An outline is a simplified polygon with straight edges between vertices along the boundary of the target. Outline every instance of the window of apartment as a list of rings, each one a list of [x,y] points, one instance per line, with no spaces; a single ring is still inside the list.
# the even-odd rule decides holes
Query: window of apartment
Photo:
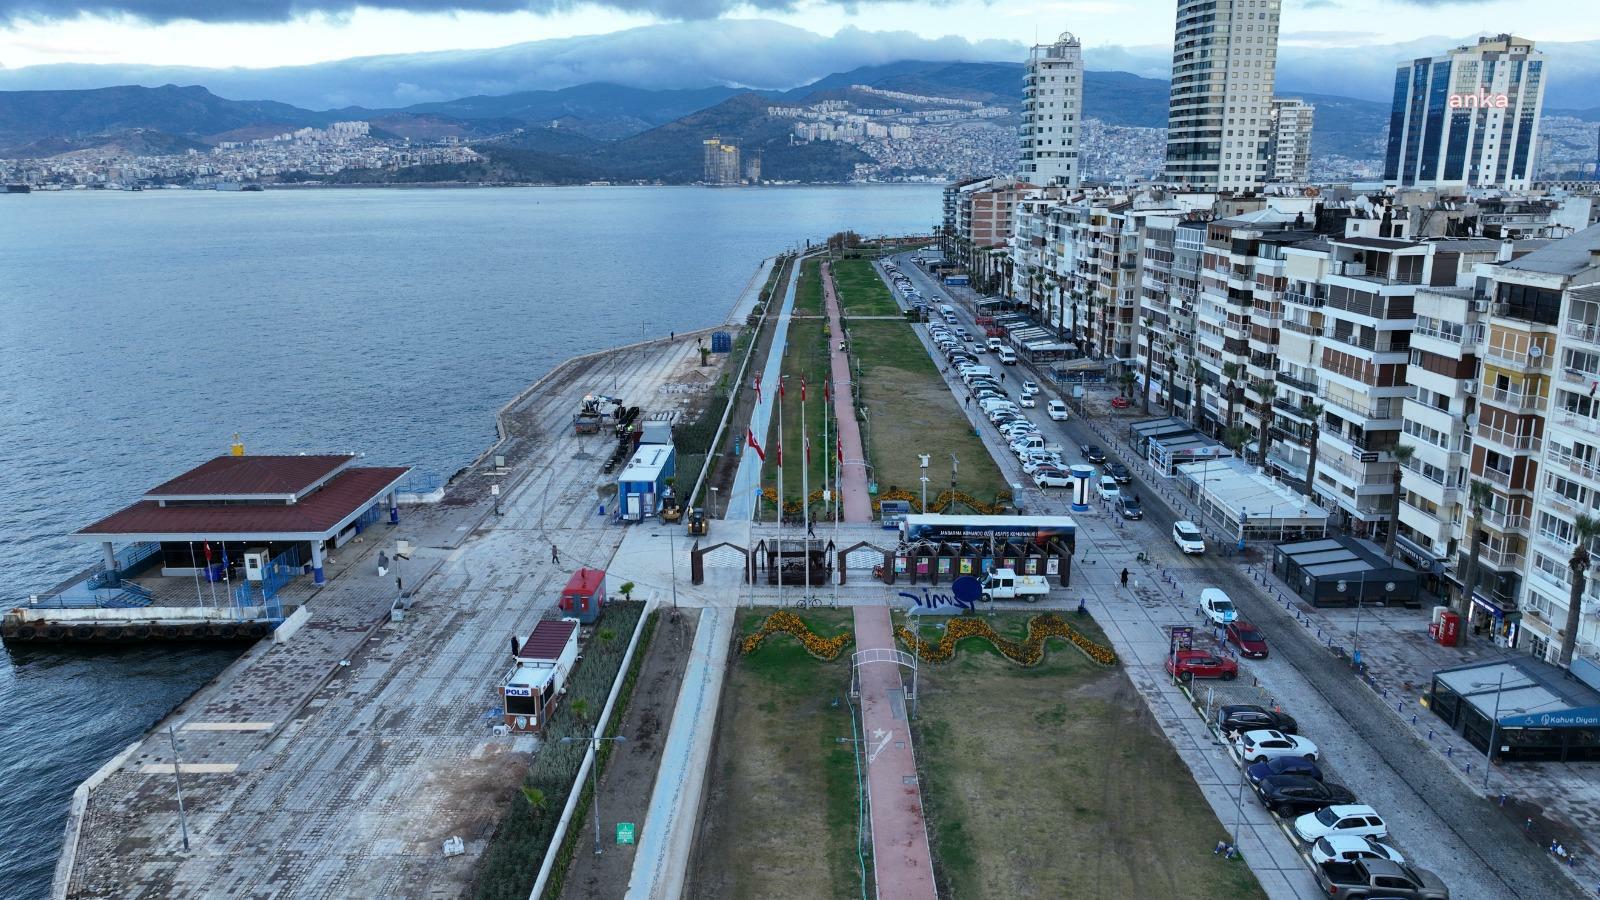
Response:
[[[1546,486],[1553,493],[1568,500],[1581,507],[1586,507],[1589,503],[1591,491],[1578,483],[1554,474],[1547,474]]]
[[[1541,535],[1563,544],[1571,544],[1575,542],[1575,533],[1573,523],[1547,512],[1541,511],[1538,516],[1538,529]]]
[[[1534,552],[1534,567],[1556,583],[1565,586],[1569,586],[1568,575],[1568,568],[1565,562],[1556,559],[1542,552]]]
[[[1587,394],[1568,390],[1558,390],[1557,395],[1557,407],[1562,411],[1582,418],[1595,419],[1600,411],[1600,400]]]
[[[1562,364],[1565,371],[1575,372],[1587,377],[1595,377],[1600,374],[1600,353],[1567,348],[1563,353]]]

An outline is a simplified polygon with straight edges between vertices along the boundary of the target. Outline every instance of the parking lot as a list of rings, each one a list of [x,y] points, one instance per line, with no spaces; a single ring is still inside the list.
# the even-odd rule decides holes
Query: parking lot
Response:
[[[1441,875],[1457,898],[1586,896],[1508,819],[1444,766],[1376,695],[1359,683],[1350,670],[1249,579],[1237,560],[1223,559],[1214,551],[1198,557],[1181,554],[1170,536],[1175,515],[1150,469],[1123,454],[1119,459],[1133,471],[1129,489],[1144,499],[1144,519],[1126,522],[1098,502],[1087,512],[1069,512],[1063,489],[1039,489],[1026,479],[1016,458],[986,419],[967,409],[966,414],[1010,479],[1024,486],[1019,496],[1028,513],[1071,514],[1078,522],[1080,560],[1072,589],[1090,602],[1129,667],[1131,677],[1216,809],[1233,807],[1239,770],[1222,768],[1219,758],[1232,760],[1163,670],[1169,625],[1198,625],[1199,590],[1214,586],[1228,592],[1242,615],[1259,625],[1271,649],[1268,659],[1242,661],[1238,680],[1199,682],[1200,700],[1216,705],[1238,699],[1279,704],[1299,720],[1301,731],[1317,743],[1330,780],[1343,784],[1381,813],[1391,829],[1392,842],[1408,859]],[[1282,874],[1277,891],[1265,876],[1262,882],[1273,896],[1320,896],[1303,865],[1297,879],[1284,861],[1284,854],[1296,855],[1288,839],[1252,796],[1246,796],[1245,820],[1258,825],[1259,846],[1240,842],[1248,860],[1253,852],[1267,854]],[[1128,447],[1106,425],[1073,418],[1065,423],[1030,414],[1046,441],[1062,447],[1065,464],[1083,463],[1078,447],[1095,442],[1115,461]],[[957,324],[977,333],[970,310],[956,303],[919,268],[907,261],[899,264],[930,303],[957,305]],[[1007,386],[1038,376],[1019,365],[1007,367]],[[948,372],[945,377],[960,398],[967,389]],[[1042,384],[1045,399],[1062,398],[1052,385]],[[1120,587],[1121,569],[1129,569],[1130,586]]]

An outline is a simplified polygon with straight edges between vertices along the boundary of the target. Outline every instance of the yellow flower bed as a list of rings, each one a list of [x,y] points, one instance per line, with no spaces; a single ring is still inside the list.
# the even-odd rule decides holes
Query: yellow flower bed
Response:
[[[946,489],[928,503],[929,512],[942,513],[950,509],[958,502],[980,514],[989,515],[1004,514],[1007,505],[1013,498],[1012,492],[1003,490],[998,492],[994,503],[986,503],[965,492]],[[875,510],[882,500],[899,500],[911,503],[914,509],[920,509],[920,497],[905,489],[895,488],[882,493],[873,501]]]
[[[800,617],[790,612],[780,610],[770,615],[758,630],[745,638],[741,644],[741,654],[750,654],[760,647],[767,637],[780,632],[788,633],[799,639],[802,645],[812,656],[825,660],[835,659],[843,649],[853,641],[853,634],[847,631],[831,638],[825,638],[811,631]]]
[[[1027,640],[1019,642],[1000,636],[983,618],[964,616],[949,619],[944,636],[937,643],[923,640],[907,627],[897,627],[897,636],[926,662],[941,663],[953,658],[956,645],[967,637],[988,639],[1003,656],[1026,667],[1034,666],[1043,660],[1046,640],[1053,637],[1069,641],[1090,659],[1100,665],[1111,666],[1117,662],[1114,650],[1093,641],[1053,613],[1044,613],[1029,619]]]
[[[768,504],[776,506],[778,501],[776,488],[772,487],[764,487],[762,491],[762,495]],[[798,501],[785,499],[784,508],[786,513],[799,514],[803,509]],[[824,490],[819,488],[809,494],[810,505],[816,505],[823,501]]]

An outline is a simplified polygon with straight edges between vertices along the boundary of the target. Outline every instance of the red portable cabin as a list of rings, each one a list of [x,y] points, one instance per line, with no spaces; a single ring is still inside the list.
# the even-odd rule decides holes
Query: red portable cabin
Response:
[[[597,569],[585,567],[574,572],[562,593],[558,605],[564,616],[576,618],[583,624],[593,624],[598,617],[605,600],[605,571]]]

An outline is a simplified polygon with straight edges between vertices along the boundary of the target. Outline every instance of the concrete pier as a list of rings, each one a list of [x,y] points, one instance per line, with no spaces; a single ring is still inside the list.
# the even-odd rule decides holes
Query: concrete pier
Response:
[[[304,602],[307,613],[292,640],[257,645],[83,785],[73,806],[53,892],[56,897],[202,896],[443,897],[462,895],[503,806],[522,776],[535,738],[493,735],[508,635],[525,633],[552,608],[572,569],[585,564],[613,570],[614,553],[627,530],[598,513],[598,489],[614,479],[599,472],[615,439],[609,434],[574,436],[570,417],[584,393],[603,390],[651,411],[678,408],[708,386],[695,349],[697,334],[678,334],[675,340],[649,342],[568,361],[514,400],[499,414],[500,441],[453,480],[438,503],[409,510],[400,524],[378,524],[336,553],[338,566]],[[380,579],[371,560],[403,539],[414,551],[396,564],[414,603],[400,622],[390,621],[396,572]],[[173,775],[181,770],[191,848],[181,846]],[[468,852],[446,858],[441,845],[449,837],[462,837]],[[498,516],[490,487],[500,484]],[[174,725],[178,757],[166,733]]]

